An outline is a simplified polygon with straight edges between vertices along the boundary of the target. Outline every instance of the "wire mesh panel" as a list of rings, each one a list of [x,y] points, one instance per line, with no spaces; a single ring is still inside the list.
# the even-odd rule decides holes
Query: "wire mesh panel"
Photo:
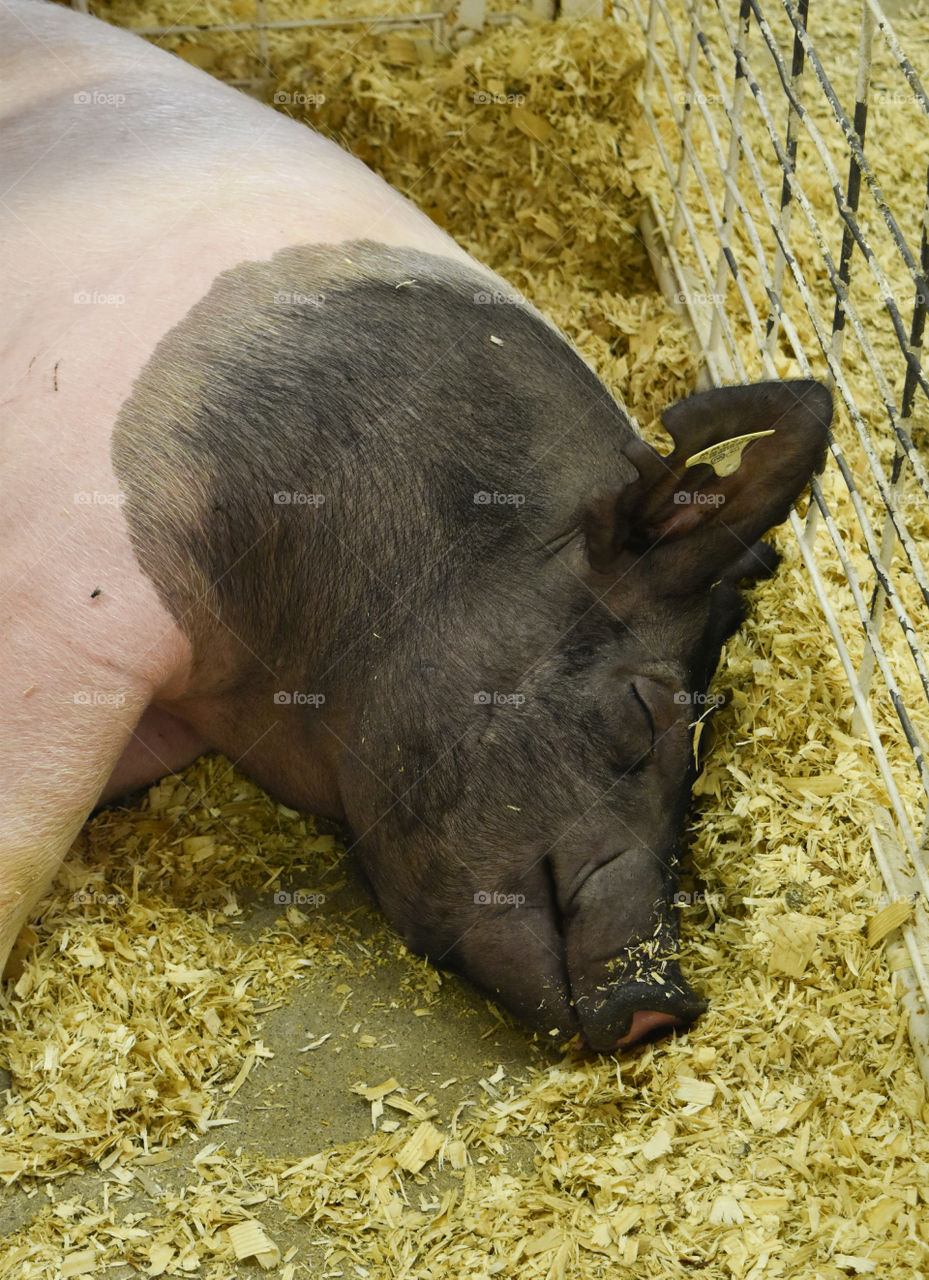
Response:
[[[929,642],[929,420],[922,350],[927,301],[929,102],[920,77],[876,0],[865,0],[854,42],[836,29],[836,8],[806,0],[742,0],[741,4],[631,0],[647,41],[644,105],[659,161],[644,230],[664,288],[688,316],[699,339],[707,383],[791,376],[825,376],[834,389],[838,413],[831,461],[814,488],[805,521],[794,512],[791,522],[854,698],[844,730],[869,741],[887,802],[874,807],[871,844],[887,889],[871,920],[869,937],[887,939],[890,964],[898,973],[912,1041],[924,1075],[929,1079],[929,872],[927,861]]]

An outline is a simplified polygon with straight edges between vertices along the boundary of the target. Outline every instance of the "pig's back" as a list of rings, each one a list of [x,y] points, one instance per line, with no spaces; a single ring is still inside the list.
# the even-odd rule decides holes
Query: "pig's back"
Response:
[[[6,395],[0,414],[0,554],[4,567],[0,590],[23,601],[37,628],[68,634],[88,589],[102,584],[126,601],[124,631],[152,602],[132,553],[110,457],[111,434],[120,409],[158,343],[206,295],[218,274],[245,261],[264,261],[286,246],[360,239],[414,247],[449,256],[477,272],[484,271],[413,206],[354,159],[312,131],[124,32],[39,0],[9,0],[0,11],[0,158],[5,196],[0,209],[0,270],[10,302],[0,320],[0,371]],[[93,650],[104,640],[93,628],[78,641]]]
[[[443,232],[354,158],[303,126],[127,34],[39,0],[11,0],[0,16],[0,117],[6,197],[4,254],[17,294],[34,314],[44,305],[73,307],[73,293],[124,294],[123,308],[142,340],[168,316],[180,318],[221,270],[247,259],[266,258],[285,245],[359,239],[409,245],[471,261]],[[21,316],[9,320],[13,336],[22,328]],[[167,305],[151,306],[156,292]],[[136,313],[144,297],[145,317]]]

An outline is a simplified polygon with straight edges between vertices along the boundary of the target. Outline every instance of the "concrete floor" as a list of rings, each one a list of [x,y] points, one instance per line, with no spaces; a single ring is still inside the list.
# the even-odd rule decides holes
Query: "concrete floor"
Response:
[[[433,1121],[445,1131],[458,1104],[487,1100],[478,1082],[504,1065],[507,1086],[534,1065],[560,1058],[556,1046],[540,1045],[516,1025],[499,1021],[479,994],[447,975],[435,1000],[427,1004],[417,982],[435,986],[433,970],[401,956],[399,947],[366,891],[352,874],[338,876],[346,883],[328,896],[322,910],[330,915],[335,933],[349,915],[378,963],[365,963],[360,977],[326,965],[314,965],[290,991],[288,1003],[259,1017],[257,1033],[275,1056],[257,1065],[227,1108],[236,1123],[177,1143],[166,1162],[146,1171],[146,1184],[118,1206],[117,1217],[133,1214],[157,1217],[162,1199],[196,1180],[192,1157],[210,1143],[221,1142],[231,1152],[240,1147],[244,1156],[297,1160],[331,1146],[360,1140],[372,1134],[370,1104],[350,1089],[355,1082],[379,1083],[394,1075],[405,1087],[410,1100],[425,1091],[438,1113]],[[31,1180],[4,1189],[0,1197],[0,1275],[4,1237],[28,1224],[51,1202],[77,1197],[86,1205],[102,1204],[106,1186],[117,1187],[111,1175],[91,1170],[54,1182]],[[260,1220],[283,1252],[298,1245],[298,1275],[321,1275],[324,1256],[319,1229],[267,1203],[261,1206]],[[508,1144],[499,1166],[523,1177],[532,1170],[532,1144],[518,1140]],[[272,923],[281,909],[266,902],[253,906],[242,928],[244,942]],[[438,1170],[434,1160],[424,1171],[428,1180],[421,1193],[435,1200],[462,1175]],[[325,1030],[333,1034],[319,1049],[300,1053],[306,1044]],[[106,1270],[114,1280],[141,1274],[129,1265]],[[361,1047],[357,1025],[363,1019],[363,1033],[376,1039],[377,1047]],[[239,1263],[240,1275],[263,1274],[255,1263]],[[346,980],[353,993],[346,1003]],[[455,1084],[438,1087],[453,1076]],[[426,1006],[427,1015],[413,1012]]]

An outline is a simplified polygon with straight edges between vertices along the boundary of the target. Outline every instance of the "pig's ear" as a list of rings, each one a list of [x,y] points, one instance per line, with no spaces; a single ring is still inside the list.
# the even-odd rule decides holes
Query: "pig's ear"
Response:
[[[638,480],[622,488],[594,492],[582,520],[591,567],[601,574],[629,567],[631,558],[648,557],[649,572],[690,585],[716,577],[769,529],[783,521],[813,474],[823,467],[832,413],[831,396],[820,383],[807,380],[721,388],[698,394],[669,408],[661,418],[676,447],[665,457],[638,439],[625,450],[639,472]]]

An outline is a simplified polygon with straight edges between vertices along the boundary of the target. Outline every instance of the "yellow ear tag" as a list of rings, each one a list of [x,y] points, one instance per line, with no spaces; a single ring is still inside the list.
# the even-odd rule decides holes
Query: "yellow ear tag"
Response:
[[[693,751],[695,767],[699,767],[700,762],[699,757],[699,746],[703,730],[705,726],[705,720],[699,719],[692,725],[693,733],[692,747]]]
[[[774,434],[774,429],[738,436],[721,442],[696,453],[686,460],[685,467],[691,467],[703,463],[711,465],[717,476],[727,476],[735,472],[741,464],[743,451],[751,441]]]

